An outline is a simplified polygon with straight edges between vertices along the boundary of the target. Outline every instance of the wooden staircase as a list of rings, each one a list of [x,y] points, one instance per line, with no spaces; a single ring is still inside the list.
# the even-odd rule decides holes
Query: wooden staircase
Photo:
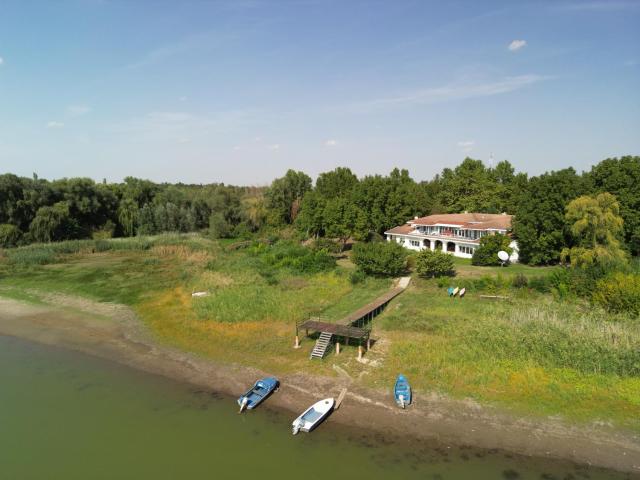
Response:
[[[318,359],[322,359],[326,355],[327,351],[331,344],[332,334],[327,332],[321,332],[321,333],[314,347],[310,356],[311,359],[317,358]]]

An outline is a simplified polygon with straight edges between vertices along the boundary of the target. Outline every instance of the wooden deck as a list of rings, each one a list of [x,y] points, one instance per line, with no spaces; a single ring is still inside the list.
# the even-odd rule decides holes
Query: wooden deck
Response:
[[[348,346],[350,339],[355,339],[360,345],[358,354],[362,356],[362,346],[365,342],[368,350],[370,342],[370,334],[371,330],[370,321],[382,311],[390,301],[404,291],[410,281],[410,277],[404,277],[398,282],[397,287],[382,295],[373,301],[340,320],[334,323],[322,321],[316,317],[296,324],[296,348],[298,344],[298,333],[300,329],[305,329],[307,337],[310,330],[321,333],[311,354],[311,358],[323,359],[327,352],[334,336],[344,338]]]

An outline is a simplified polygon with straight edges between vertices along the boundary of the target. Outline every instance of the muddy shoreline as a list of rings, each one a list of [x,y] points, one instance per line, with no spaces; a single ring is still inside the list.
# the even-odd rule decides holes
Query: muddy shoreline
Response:
[[[640,474],[640,435],[606,426],[572,426],[558,420],[520,418],[479,405],[472,401],[451,400],[436,394],[418,394],[412,407],[402,412],[393,406],[389,393],[357,387],[347,378],[310,377],[304,374],[279,376],[282,384],[281,391],[269,400],[270,406],[298,413],[319,398],[338,394],[343,387],[350,388],[341,407],[330,420],[351,427],[395,435],[409,435],[415,438],[444,444],[472,446],[484,449],[498,449],[522,455],[568,461]],[[48,305],[35,305],[0,297],[0,334],[71,349],[121,363],[151,373],[158,374],[203,388],[234,396],[241,392],[257,378],[268,373],[244,366],[222,364],[159,344],[130,310],[123,306],[90,302],[83,299],[55,296],[46,299]]]

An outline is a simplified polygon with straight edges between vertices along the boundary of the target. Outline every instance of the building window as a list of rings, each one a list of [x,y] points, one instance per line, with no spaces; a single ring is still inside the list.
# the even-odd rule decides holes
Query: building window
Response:
[[[411,245],[417,247],[421,246],[419,241],[411,240]]]
[[[473,255],[475,249],[473,247],[461,246],[460,245],[459,250],[461,253]]]

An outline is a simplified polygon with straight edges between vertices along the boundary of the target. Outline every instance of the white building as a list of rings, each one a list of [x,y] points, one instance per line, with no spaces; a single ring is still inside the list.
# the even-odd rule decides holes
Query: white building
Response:
[[[420,218],[416,217],[405,224],[391,229],[385,232],[387,241],[395,241],[409,249],[420,251],[424,249],[439,250],[464,258],[471,258],[482,237],[497,233],[506,234],[511,227],[512,215],[502,214],[464,213],[462,214],[438,214]],[[513,263],[518,261],[518,250],[516,241],[512,241],[509,246],[514,249],[510,259]]]

